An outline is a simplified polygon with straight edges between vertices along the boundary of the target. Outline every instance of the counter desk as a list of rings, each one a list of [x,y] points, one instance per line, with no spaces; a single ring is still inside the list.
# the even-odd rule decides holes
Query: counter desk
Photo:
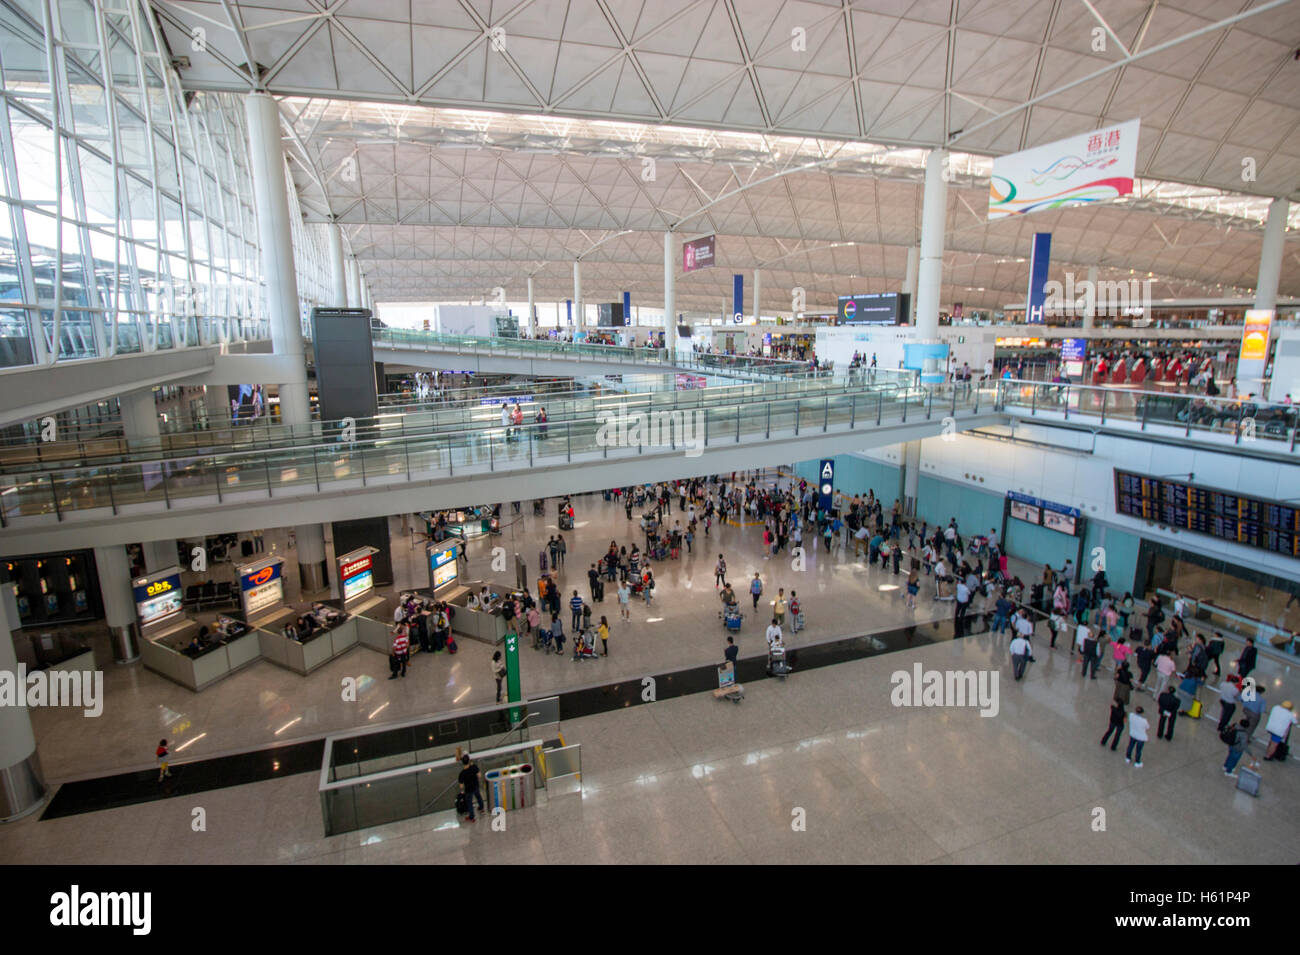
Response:
[[[188,649],[192,639],[199,631],[200,623],[187,619],[178,622],[168,621],[144,632],[140,647],[142,661],[146,667],[191,690],[199,691],[257,660],[260,655],[258,635],[254,629],[243,627],[227,635],[212,632],[202,649],[196,651]]]

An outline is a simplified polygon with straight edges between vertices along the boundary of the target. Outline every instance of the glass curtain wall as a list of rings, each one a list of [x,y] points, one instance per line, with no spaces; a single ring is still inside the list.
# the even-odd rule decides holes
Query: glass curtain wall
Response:
[[[266,302],[261,278],[244,109],[239,95],[183,92],[148,6],[133,0],[110,6],[98,0],[0,0],[0,321],[0,367],[4,367],[268,337]],[[295,219],[295,245],[304,300],[318,299],[324,276],[323,237],[315,237]]]

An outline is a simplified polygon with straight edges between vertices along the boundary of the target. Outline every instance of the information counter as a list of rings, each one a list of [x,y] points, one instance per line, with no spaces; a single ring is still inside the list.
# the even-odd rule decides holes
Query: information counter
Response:
[[[508,627],[501,611],[501,600],[509,596],[522,597],[522,593],[514,588],[489,581],[465,581],[464,585],[444,594],[439,592],[438,597],[456,608],[452,621],[453,632],[494,645],[503,642],[507,630],[519,628],[518,620]],[[492,601],[486,609],[471,609],[466,605],[471,594],[478,594],[485,585],[490,593],[498,593],[499,599]]]
[[[199,621],[186,618],[169,620],[144,631],[140,648],[142,660],[146,667],[194,691],[199,691],[257,660],[260,655],[258,632],[230,617],[221,617],[209,625],[209,633],[199,649],[194,649],[192,643],[202,627]]]

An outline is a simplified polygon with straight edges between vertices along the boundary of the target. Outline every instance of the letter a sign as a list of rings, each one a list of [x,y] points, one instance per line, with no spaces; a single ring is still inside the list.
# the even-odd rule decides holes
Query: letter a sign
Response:
[[[819,506],[821,510],[826,511],[832,507],[834,464],[834,459],[821,459],[818,484],[819,496]]]

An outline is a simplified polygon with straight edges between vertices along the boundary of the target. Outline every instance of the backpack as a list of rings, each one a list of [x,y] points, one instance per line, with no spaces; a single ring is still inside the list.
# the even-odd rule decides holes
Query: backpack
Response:
[[[1219,737],[1222,743],[1231,746],[1235,744],[1237,731],[1235,727],[1229,726],[1219,733]]]

